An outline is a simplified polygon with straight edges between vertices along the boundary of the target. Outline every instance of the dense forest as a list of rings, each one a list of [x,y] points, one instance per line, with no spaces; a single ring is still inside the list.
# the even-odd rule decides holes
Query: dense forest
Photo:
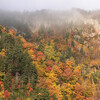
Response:
[[[32,14],[33,18],[33,24],[27,22],[27,17],[25,22],[24,18],[19,15],[23,20],[16,20],[17,17],[15,12],[16,19],[13,19],[8,16],[8,20],[9,19],[15,20],[7,22],[3,21],[4,17],[2,17],[4,13],[1,10],[2,15],[0,15],[1,24],[0,29],[0,99],[3,100],[99,100],[100,98],[100,36],[98,27],[95,25],[87,22],[76,20],[76,16],[73,22],[72,19],[70,22],[64,23],[64,19],[60,16],[56,21],[54,15],[50,20],[51,24],[48,25],[48,20],[43,17],[45,19],[40,19],[43,21],[45,20],[46,24],[45,24],[39,20],[40,24],[35,24],[39,22],[34,19],[41,15],[41,12],[45,17],[46,10],[38,11],[34,13],[30,13],[26,15]],[[86,19],[89,13],[92,17],[94,21],[95,19],[94,12],[86,12],[82,10],[76,9],[78,13],[77,15],[82,14]],[[53,24],[54,19],[55,23],[58,25]],[[96,15],[96,19],[99,21]],[[61,22],[58,22],[59,18]],[[72,13],[68,14],[71,16]],[[59,13],[64,13],[63,11]],[[67,14],[66,16],[70,17]],[[63,21],[60,19],[61,18],[63,19]],[[98,24],[97,26],[99,26],[99,22]],[[32,29],[33,26],[33,31]]]

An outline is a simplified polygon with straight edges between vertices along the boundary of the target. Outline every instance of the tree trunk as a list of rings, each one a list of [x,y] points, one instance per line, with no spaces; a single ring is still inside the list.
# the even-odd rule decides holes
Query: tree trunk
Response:
[[[18,84],[19,72],[16,72],[16,84]]]

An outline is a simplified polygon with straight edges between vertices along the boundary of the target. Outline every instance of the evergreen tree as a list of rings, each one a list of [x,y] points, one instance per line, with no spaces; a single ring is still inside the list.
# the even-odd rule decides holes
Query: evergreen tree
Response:
[[[75,45],[74,41],[72,41],[71,44],[72,47],[76,46]]]
[[[68,41],[69,37],[69,33],[70,32],[66,33],[66,44]]]
[[[70,58],[71,56],[71,48],[69,47],[68,46],[66,54],[66,58]]]
[[[4,48],[6,51],[6,55],[3,60],[4,61],[0,60],[0,67],[1,71],[4,71],[6,73],[4,79],[4,81],[5,83],[9,81],[9,78],[7,78],[11,76],[7,75],[11,73],[15,76],[16,81],[16,85],[21,77],[21,79],[23,79],[25,84],[27,84],[30,80],[31,84],[32,82],[34,87],[35,84],[37,79],[37,72],[35,67],[32,63],[32,61],[29,56],[27,52],[28,51],[25,51],[19,38],[16,39],[11,35],[5,32],[6,33],[1,36],[1,40],[0,43],[3,43],[1,49]],[[6,88],[8,88],[10,84],[6,85],[8,86],[5,85]],[[1,63],[2,61],[3,63],[3,64]]]
[[[82,47],[80,50],[80,52],[83,56],[84,55],[84,51]]]

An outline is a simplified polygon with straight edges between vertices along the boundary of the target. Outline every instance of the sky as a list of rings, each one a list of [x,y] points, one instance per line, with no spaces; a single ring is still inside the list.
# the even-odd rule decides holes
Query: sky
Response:
[[[100,0],[0,0],[0,9],[6,10],[17,11],[25,11],[23,10],[28,11],[32,11],[45,9],[54,10],[67,10],[73,8],[80,8],[86,10],[95,10],[100,9]]]

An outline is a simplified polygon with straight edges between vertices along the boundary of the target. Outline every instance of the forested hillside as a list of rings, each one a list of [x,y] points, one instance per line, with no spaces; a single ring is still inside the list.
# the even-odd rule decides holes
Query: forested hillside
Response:
[[[89,24],[83,24],[74,26],[74,27],[70,24],[63,28],[59,26],[59,30],[58,32],[58,27],[50,27],[52,28],[41,27],[34,32],[34,34],[31,34],[31,42],[26,41],[22,34],[19,34],[12,29],[7,28],[2,26],[0,26],[0,96],[1,100],[99,100],[100,98],[100,40],[100,36],[94,26]],[[29,40],[29,37],[27,37],[27,40]]]

